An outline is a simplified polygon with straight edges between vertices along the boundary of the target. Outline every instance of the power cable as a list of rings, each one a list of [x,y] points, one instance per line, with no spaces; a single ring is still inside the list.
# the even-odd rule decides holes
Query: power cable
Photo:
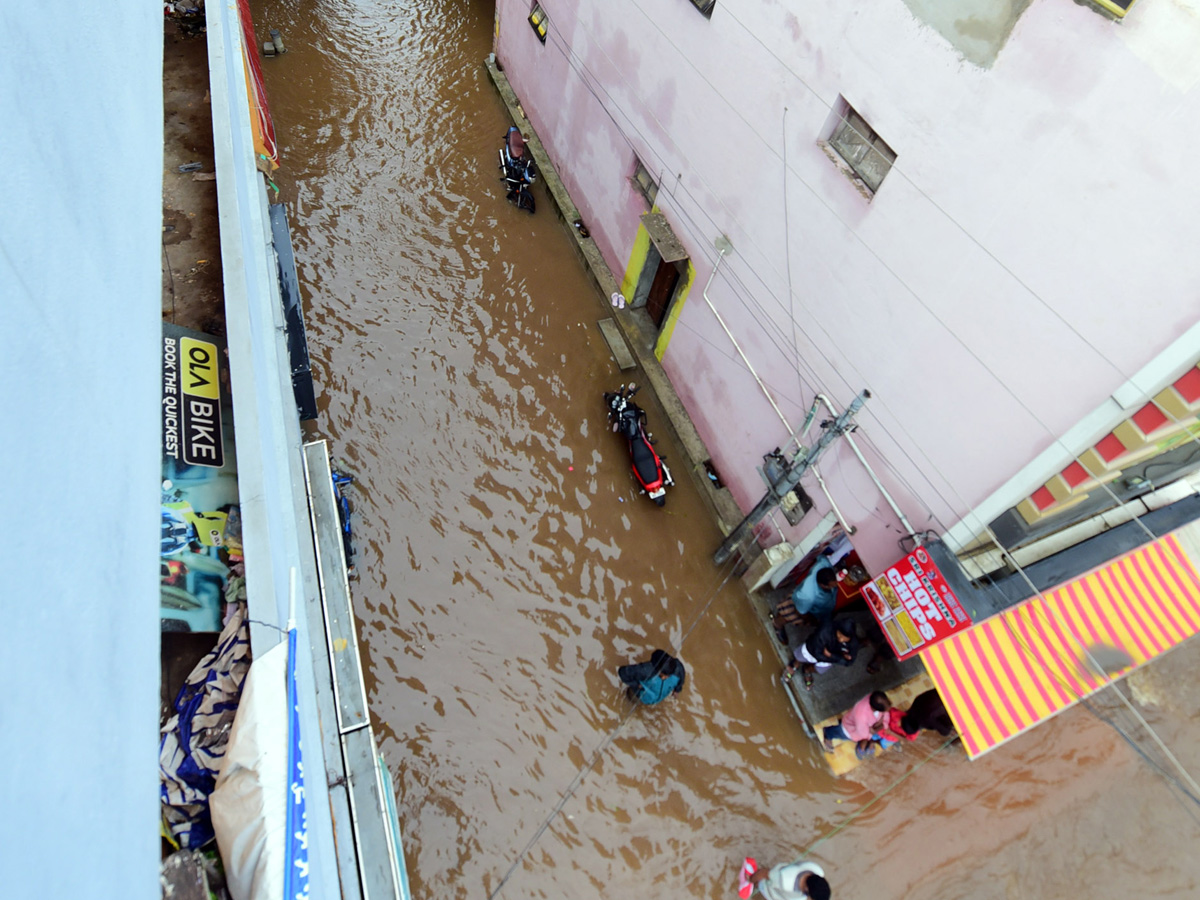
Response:
[[[1047,302],[1039,293],[1029,286],[932,197],[911,177],[893,161],[888,172],[895,171],[973,244],[981,250],[1032,297],[1091,349],[1125,379],[1129,380],[1128,374],[1084,335],[1067,319]],[[834,105],[827,100],[773,50],[743,21],[726,5],[723,9],[723,15],[739,25],[751,39],[757,43],[816,100],[832,112],[836,112]],[[848,127],[870,146],[869,136],[858,131],[850,121],[843,119]]]
[[[593,80],[598,81],[593,74],[582,61],[578,61],[571,46],[562,39],[557,29],[552,27],[550,32],[553,37],[552,45],[562,55],[570,67],[579,78],[581,83],[597,102],[601,110],[617,129],[617,134],[638,157],[645,155],[647,151],[639,148],[633,143],[625,133],[624,128],[627,127],[640,137],[647,148],[657,157],[661,169],[665,164],[665,160],[653,148],[653,143],[647,139],[630,117],[622,109],[621,111],[626,120],[627,125],[623,127],[619,122],[592,85]],[[705,212],[703,207],[686,187],[682,187],[684,196],[700,209],[712,226],[719,231],[723,230],[721,226]],[[687,219],[694,233],[702,231],[691,215],[677,201],[676,211]],[[604,86],[600,83],[600,88],[613,106],[620,110],[620,106]],[[751,271],[760,281],[770,296],[774,297],[774,293],[762,280],[756,269],[751,266]],[[701,176],[697,176],[712,196],[720,202],[720,198],[712,190]],[[676,194],[681,188],[681,183],[678,179],[674,191],[668,191],[668,195],[678,200]],[[604,49],[593,37],[592,39],[601,53],[612,63]],[[785,358],[791,357],[790,353],[777,346]],[[789,339],[789,346],[794,348],[794,339]],[[762,327],[762,322],[756,318],[756,322]],[[787,311],[785,307],[780,303],[781,310]],[[655,118],[661,128],[663,124]],[[706,261],[712,261],[705,255]],[[548,20],[553,24],[553,17]],[[794,323],[794,312],[792,316]]]
[[[1063,449],[1067,450],[1068,454],[1073,454],[1072,449],[1067,446],[1063,440],[1052,431],[1028,405],[1024,403],[1016,393],[993,371],[986,365],[978,355],[973,352],[968,344],[950,328],[935,315],[923,301],[917,293],[910,288],[901,280],[897,278],[904,287],[909,291],[919,304],[926,308],[934,318],[946,329],[947,333],[951,336],[979,362],[983,367],[998,383],[1002,385],[1005,389],[1042,427]],[[1184,423],[1168,409],[1161,404],[1158,400],[1151,398],[1150,403],[1154,405],[1163,415],[1174,423],[1180,425]],[[1113,503],[1118,506],[1122,505],[1122,501],[1116,494],[1108,482],[1101,481],[1097,483],[1101,489],[1108,494]],[[820,351],[818,342],[814,341],[809,336],[809,341],[821,354],[829,365],[831,370],[840,376],[844,382],[845,378],[841,374],[840,370],[824,353]],[[1200,435],[1189,428],[1186,432],[1188,439],[1200,446]],[[1112,360],[1104,357],[1105,361],[1109,363],[1120,375],[1128,380],[1129,376]],[[1134,513],[1134,517],[1143,529],[1149,536],[1150,532],[1146,527],[1139,517]],[[793,313],[792,318],[792,323],[794,328],[804,334],[804,329],[800,328]],[[816,323],[825,333],[827,337],[831,337],[828,332],[814,316],[811,320]],[[1082,461],[1078,459],[1078,454],[1074,454],[1072,458],[1081,465],[1083,465]],[[759,278],[760,282],[766,290],[770,293],[770,288]],[[742,288],[753,298],[755,294],[744,287],[743,283]],[[802,358],[802,354],[797,353],[796,358],[798,362]],[[732,278],[737,278],[736,273],[729,273]],[[870,247],[864,243],[864,246],[873,253]],[[759,323],[761,328],[761,321],[755,317],[755,321]],[[814,372],[812,373],[815,380],[819,381]],[[808,184],[801,179],[805,186],[811,188]],[[846,382],[847,387],[852,389],[850,383]],[[851,367],[855,368],[852,362],[850,362]],[[734,296],[738,296],[736,290]],[[884,424],[880,419],[880,425]],[[753,302],[758,303],[755,298]],[[758,304],[760,309],[762,304]],[[1096,352],[1100,352],[1093,347]],[[908,454],[904,450],[906,457]],[[930,482],[931,486],[936,487]],[[878,416],[874,417],[878,420]]]
[[[784,106],[781,124],[782,139],[783,171],[782,197],[783,201],[784,233],[784,242],[785,250],[790,250],[791,245],[790,236],[790,215],[788,205],[788,194],[787,131],[786,124],[788,108]],[[794,333],[796,329],[795,304],[795,295],[793,285],[791,266],[791,252],[785,252],[785,257],[789,306],[788,310],[793,334],[791,342],[792,346],[795,351],[795,367],[802,392],[805,386],[799,372],[799,348],[794,339]]]
[[[1131,714],[1152,738],[1166,756],[1182,775],[1196,796],[1200,796],[1200,785],[1183,766],[1141,714],[1116,687],[1116,681],[1110,678],[1103,687],[1111,687]],[[1045,594],[1033,581],[1026,571],[1011,554],[1005,551],[1007,557],[1034,595],[1041,599],[1045,608],[1058,618],[1064,633],[1072,637],[1096,673],[1105,673],[1104,669],[1081,641],[1074,637],[1068,625],[1046,600]],[[960,504],[968,508],[968,514],[974,517],[997,547],[1004,548],[989,524],[983,523],[972,505],[968,503],[947,479],[946,483],[958,498]],[[1047,673],[1061,681],[1044,661],[1013,631],[1009,622],[1001,618],[1010,634]],[[1069,693],[1077,695],[1079,701],[1086,699],[1064,683],[1063,688]],[[1156,541],[1156,536],[1135,516],[1142,528]]]
[[[1070,454],[1074,452],[1065,443],[1062,438],[1055,434],[1043,420],[1034,412],[1032,408],[1027,405],[1001,378],[978,356],[964,340],[936,315],[915,291],[885,264],[882,259],[878,257],[870,247],[863,242],[864,247],[870,251],[888,270],[893,276],[913,297],[917,301],[946,331],[953,338],[969,353],[973,356],[980,365],[1000,384],[1001,384],[1014,400],[1047,432],[1053,440],[1061,446]],[[1161,740],[1157,734],[1149,725],[1141,715],[1130,705],[1129,708],[1131,713],[1133,713],[1139,720],[1147,731],[1156,741],[1165,754],[1178,766],[1178,762],[1171,752]],[[1140,516],[1133,512],[1133,519],[1151,540],[1157,539],[1157,537],[1142,520]],[[1110,485],[1105,482],[1100,482],[1100,486],[1110,497],[1115,504],[1122,505],[1120,500],[1112,489]],[[1195,782],[1188,773],[1180,765],[1179,767],[1181,772],[1193,783]],[[994,543],[998,546],[1002,546],[996,538],[989,528],[988,530]],[[1022,575],[1029,581],[1029,586],[1036,591],[1036,588],[1021,568]],[[1118,695],[1122,698],[1124,702],[1128,705],[1128,700],[1124,698],[1124,695],[1117,691]],[[801,182],[812,191],[811,186],[801,178]],[[959,499],[961,503],[965,503],[960,494]],[[1106,360],[1115,366],[1116,364],[1106,358]],[[1082,462],[1075,457],[1077,462],[1079,462],[1082,466]],[[1197,787],[1197,792],[1200,793],[1200,786]],[[814,195],[821,199],[814,190]],[[831,367],[836,371],[837,371],[837,367]],[[1192,438],[1197,438],[1194,434]],[[1200,437],[1196,440],[1200,441]],[[1086,654],[1086,648],[1084,648]],[[943,473],[943,478],[945,477]],[[932,518],[932,510],[931,513]]]
[[[1171,763],[1180,773],[1190,787],[1193,799],[1200,804],[1200,786],[1143,716],[1116,686],[1116,680],[1109,675],[1082,640],[1075,636],[1062,616],[1048,601],[1043,591],[1036,586],[1025,570],[1010,556],[1011,561],[1027,585],[1043,603],[1043,607],[1057,619],[1063,633],[1074,639],[1082,654],[1093,668],[1093,674],[1106,678],[1106,683],[1096,690],[1108,687],[1113,691],[1151,737]],[[1047,673],[1061,682],[1065,690],[1076,695],[1079,701],[1084,700],[1086,695],[1080,694],[1055,675],[1014,630],[1006,617],[1001,619],[1013,640],[1018,642],[1042,667]],[[996,540],[993,532],[991,537]]]
[[[886,263],[883,259],[854,229],[850,227],[824,199],[803,177],[797,174],[796,177],[812,194],[854,237],[879,263],[897,283],[907,291],[912,297],[926,312],[932,319],[938,323],[947,334],[962,346],[962,347],[976,362],[985,371],[994,378],[997,382],[1028,415],[1042,427],[1055,443],[1059,444],[1076,462],[1082,463],[1072,449],[1066,445],[1065,441],[1053,431],[1029,405],[1022,400],[1018,394],[979,356],[964,339],[955,332],[924,300],[891,266]],[[1093,344],[1089,341],[1064,317],[1055,310],[1051,308],[1047,302],[1031,288],[1027,285],[1006,266],[999,260],[971,234],[943,209],[909,177],[900,169],[896,169],[901,175],[911,185],[949,221],[953,224],[973,243],[977,246],[996,263],[1018,284],[1022,287],[1057,318],[1086,345],[1111,366],[1121,375],[1128,380],[1128,377],[1115,362],[1108,357]],[[1134,715],[1138,717],[1144,727],[1155,739],[1159,743],[1160,747],[1168,756],[1180,769],[1188,780],[1193,784],[1195,783],[1189,774],[1180,766],[1174,756],[1154,731],[1145,720],[1128,702],[1120,691],[1115,692],[1121,697]],[[565,48],[560,46],[560,52],[563,52],[569,64],[580,76],[585,86],[601,106],[602,109],[618,129],[619,134],[621,126],[616,121],[608,110],[603,102],[583,77],[579,69],[571,60],[572,52],[569,46]],[[633,4],[659,32],[675,50],[683,56],[679,48],[662,31],[635,1]],[[789,294],[792,308],[789,312],[791,317],[794,329],[804,333],[796,322],[794,311],[795,297],[790,285],[790,278],[789,280]],[[739,115],[735,106],[728,101],[702,73],[699,73],[703,79],[714,91],[715,94],[723,100]],[[1153,540],[1157,537],[1146,525],[1138,515],[1134,513],[1133,518],[1138,524],[1141,529]],[[623,113],[630,126],[646,143],[656,155],[658,155],[656,151],[653,151],[652,145],[641,133],[627,113]],[[1101,481],[1099,486],[1108,493],[1113,502],[1120,506],[1121,502],[1108,484]],[[604,56],[609,59],[610,64],[613,63],[611,59],[591,34],[589,29],[581,24],[581,28],[590,37]],[[831,109],[833,108],[815,93],[799,76],[794,76],[816,97],[823,103]],[[1041,594],[1028,576],[1021,567],[1017,566],[1023,577],[1028,581],[1029,585],[1036,593]],[[669,140],[669,133],[658,119],[654,116],[652,111],[647,110],[650,116],[660,127]],[[774,296],[773,293],[753,268],[751,270],[767,290],[769,296]],[[998,547],[1003,547],[988,526],[987,530],[992,540]],[[826,356],[826,362],[830,364],[831,370],[841,375],[840,370]],[[621,136],[636,153],[637,149],[628,138],[621,134]],[[714,199],[724,207],[723,200],[709,189],[710,193],[713,193]],[[749,29],[742,22],[732,15],[729,17],[736,21],[749,32]],[[695,199],[687,188],[683,186],[683,190],[694,202]],[[972,515],[978,520],[978,515],[974,512],[974,508],[967,504]],[[611,102],[615,103],[611,95],[602,87]],[[665,166],[665,161],[659,156],[660,166]],[[1192,435],[1193,439],[1200,443],[1200,436]],[[816,343],[812,342],[821,354],[825,356]],[[815,317],[811,317],[813,321],[820,326],[819,322]],[[752,132],[755,131],[748,121],[747,124]],[[703,184],[707,186],[702,177],[698,176]],[[1009,555],[1010,560],[1016,565],[1015,560]],[[962,499],[960,494],[959,498],[961,503],[966,503]],[[1098,665],[1094,659],[1091,659],[1094,665]],[[788,255],[789,267],[790,265],[790,252]],[[688,216],[689,220],[694,225],[694,221]],[[699,71],[693,64],[693,70]],[[851,124],[851,129],[858,133]],[[763,141],[770,148],[769,142]],[[1200,787],[1198,787],[1196,792],[1200,793]],[[859,133],[859,137],[867,137]],[[788,171],[785,163],[785,172]],[[751,35],[757,40],[757,36]],[[675,150],[679,150],[677,144]],[[725,212],[729,212],[727,206]],[[953,490],[953,486],[947,483]],[[1086,647],[1083,652],[1087,653]],[[677,189],[681,186],[682,185],[677,185]],[[585,70],[587,66],[582,66]],[[711,217],[707,216],[712,222]],[[908,436],[911,441],[911,435]]]
[[[1122,692],[1117,689],[1114,681],[1109,680],[1106,686],[1111,687],[1127,708],[1130,714],[1135,717],[1144,730],[1151,736],[1168,759],[1184,777],[1195,793],[1186,792],[1189,798],[1200,794],[1200,785],[1197,785],[1195,780],[1187,770],[1182,765],[1156,732],[1143,717],[1140,712],[1135,709]],[[1043,592],[1039,590],[1021,566],[1012,558],[1010,554],[1007,554],[1012,564],[1017,568],[1021,575],[1026,581],[1029,587],[1036,595],[1045,599]],[[954,489],[953,484],[935,466],[935,470],[946,480],[946,483],[954,492],[958,498],[960,506],[966,506],[971,514],[980,522],[979,518],[972,505],[968,504],[958,491]],[[1103,669],[1086,648],[1080,644],[1082,651],[1096,669],[1102,673]],[[1105,719],[1111,725],[1120,733],[1125,740],[1135,746],[1136,744],[1132,737],[1109,720]],[[1152,540],[1157,538],[1144,523],[1138,515],[1134,514],[1134,518],[1140,526]],[[990,526],[984,525],[992,541],[999,547],[1003,546],[995,535],[991,530]],[[1038,661],[1041,666],[1049,672],[1046,664],[1033,654],[1031,648],[1027,648],[1027,652],[1029,652],[1034,659]],[[940,495],[940,493],[931,481],[930,484],[939,495],[945,504],[946,498]],[[1148,755],[1143,751],[1139,750],[1140,754],[1149,761]],[[1119,501],[1109,488],[1109,492],[1115,502]],[[912,436],[907,434],[907,430],[900,423],[902,428],[911,441]],[[919,442],[913,442],[917,447],[921,446]],[[956,508],[953,505],[947,504],[950,509]],[[932,465],[932,460],[928,460],[927,454],[926,458]],[[1014,634],[1014,640],[1019,639]],[[1080,697],[1080,702],[1085,698]],[[886,459],[880,453],[881,458]],[[901,448],[902,452],[908,453]],[[877,453],[879,448],[875,448]],[[925,451],[921,451],[924,456]],[[916,462],[911,460],[910,456],[910,462]],[[1050,429],[1046,428],[1047,432]],[[1055,435],[1051,434],[1052,438]],[[1184,788],[1180,787],[1181,791]],[[1046,426],[1042,423],[1044,428]],[[1008,623],[1006,621],[1006,628]]]
[[[553,822],[560,814],[568,801],[572,798],[586,777],[616,738],[639,706],[635,701],[625,709],[616,725],[593,751],[588,760],[582,765],[553,808],[515,859],[498,884],[488,895],[488,900],[495,900],[521,863],[542,837]],[[736,562],[728,564],[728,570],[711,591],[690,625],[681,636],[677,644],[672,648],[675,653],[681,652],[683,645],[703,618],[717,597],[734,573]]]
[[[1200,786],[1187,770],[1182,765],[1156,732],[1116,686],[1116,681],[1110,678],[1104,686],[1110,687],[1118,696],[1131,714],[1158,745],[1168,759],[1178,770],[1191,787],[1188,797],[1193,798],[1200,796]],[[975,518],[977,522],[987,534],[992,542],[1003,551],[1005,555],[1020,575],[1034,595],[1042,599],[1045,607],[1053,612],[1046,600],[1044,592],[1038,588],[1025,570],[1011,554],[1005,550],[989,524],[983,523],[972,505],[968,503],[954,487],[953,483],[940,472],[926,454],[926,459],[939,473],[949,488],[955,493],[960,505],[966,507],[969,515]],[[1029,656],[1033,659],[1049,674],[1053,677],[1058,678],[1045,662],[1023,640],[1019,635],[1012,631],[1011,626],[1007,621],[1002,619],[1012,638],[1024,648]],[[1103,668],[1081,641],[1075,640],[1096,672],[1104,672]],[[1137,742],[1110,720],[1101,718],[1116,729],[1126,741],[1135,746]],[[1150,534],[1151,540],[1156,540],[1157,536],[1152,533],[1136,515],[1134,517],[1145,531]],[[1063,632],[1074,637],[1064,621],[1059,617]],[[946,499],[930,481],[931,485],[945,504]],[[1069,694],[1076,692],[1063,682],[1063,687]],[[1086,701],[1085,697],[1077,695],[1077,699],[1081,702]],[[1148,756],[1144,752],[1139,750],[1142,756],[1149,761]],[[914,442],[917,447],[921,446],[919,442]],[[991,579],[989,575],[988,582],[991,587]],[[954,505],[947,504],[952,510]],[[915,463],[909,456],[910,462]],[[905,434],[911,439],[911,435]]]
[[[797,174],[797,178],[827,209],[879,262],[889,273],[926,311],[955,340],[974,357],[979,364],[1000,384],[1009,390],[1010,395],[1053,437],[1057,438],[1044,422],[1011,390],[1000,377],[985,364],[980,356],[972,351],[969,345],[940,318],[915,290],[910,287],[848,224],[844,222],[803,177]],[[1033,297],[1057,318],[1086,345],[1122,377],[1129,380],[1128,374],[1113,360],[1092,343],[1064,317],[1054,309],[1035,291],[1027,285],[975,238],[959,223],[914,182],[901,168],[893,166],[904,178],[944,216],[970,240],[978,246]],[[618,129],[618,133],[636,153],[637,149],[621,130],[620,126],[599,96],[585,78],[583,72],[591,72],[581,60],[577,65],[573,59],[573,49],[563,41],[555,28],[555,35],[559,37],[557,49],[561,52],[600,105],[602,109]],[[813,96],[829,109],[833,109],[832,105],[822,97],[801,77],[793,70],[750,30],[747,25],[727,10],[722,11],[737,23],[758,43]],[[630,1],[641,12],[649,24],[657,30],[662,37],[692,68],[727,105],[739,115],[738,108],[722,95],[701,70],[692,63],[679,47],[636,2]],[[790,270],[790,253],[787,253],[789,296],[792,304],[788,310],[794,328],[796,327],[795,308],[795,297],[791,287]],[[603,46],[595,37],[588,28],[580,23],[580,27],[588,36],[600,52],[612,64],[611,60]],[[630,128],[634,130],[647,146],[652,148],[652,143],[647,140],[628,115],[622,111]],[[669,132],[658,118],[654,114],[652,110],[646,109],[645,112],[654,120],[669,141]],[[1107,483],[1101,483],[1101,487],[1108,492],[1115,502],[1120,502]],[[619,107],[611,94],[601,83],[601,88],[611,103]],[[785,233],[789,225],[786,208],[786,173],[784,194],[785,214]],[[724,204],[701,177],[697,176],[716,200]],[[785,174],[788,170],[786,162],[786,132],[782,158],[785,168]],[[681,159],[685,159],[679,147],[672,142]],[[1191,435],[1191,437],[1200,445],[1200,435]],[[683,187],[684,193],[694,200],[687,188]],[[660,155],[659,159],[660,167],[666,164]],[[767,290],[769,295],[774,295],[763,281],[763,285]],[[760,136],[766,146],[770,149],[770,143]],[[786,129],[786,107],[785,107],[784,124]],[[620,69],[614,65],[614,70],[620,73]],[[627,87],[629,83],[621,76]],[[714,226],[717,224],[708,217]],[[867,136],[858,134],[866,140]],[[1063,444],[1064,449],[1072,451]],[[857,131],[850,123],[851,129]],[[835,371],[837,366],[831,366]],[[1162,410],[1169,416],[1168,411]],[[1170,417],[1176,421],[1175,416]]]
[[[1038,654],[1012,627],[1010,623],[1002,619],[1011,637],[1044,672],[1057,681],[1065,692],[1075,695],[1078,701],[1098,719],[1111,727],[1138,755],[1151,769],[1196,806],[1200,808],[1200,786],[1141,715],[1118,688],[1116,681],[1110,678],[1104,686],[1109,687],[1138,719],[1144,730],[1152,736],[1169,761],[1182,776],[1186,784],[1151,757],[1128,732],[1112,719],[1099,711],[1087,696],[1080,695],[1055,671]],[[806,847],[796,861],[804,860],[822,843],[834,837],[959,738],[955,735],[888,786],[883,792],[845,819],[829,832]],[[1083,643],[1077,641],[1084,654],[1099,673],[1104,671]],[[1181,803],[1181,807],[1199,828],[1200,820],[1192,809]],[[1064,633],[1074,637],[1061,621]],[[1034,587],[1035,592],[1045,601],[1044,595]],[[1047,602],[1044,607],[1054,612]]]
[[[1069,321],[997,257],[935,200],[911,177],[892,160],[889,171],[895,171],[965,237],[981,250],[1032,297],[1108,364],[1127,381],[1129,377],[1119,366],[1088,339]],[[757,132],[752,124],[742,114],[739,106],[726,97],[708,78],[706,73],[694,63],[691,55],[684,52],[658,23],[655,18],[649,15],[636,0],[628,0],[641,14],[645,20],[675,52],[680,60],[687,64],[694,73],[702,79],[719,99],[736,115],[743,121],[751,132],[756,135],[768,151],[774,152],[771,142]],[[834,105],[827,100],[789,65],[787,61],[781,58],[742,20],[726,4],[721,9],[721,15],[738,24],[749,37],[757,43],[818,102],[831,112],[837,112]],[[843,114],[842,119],[845,126],[855,133],[873,152],[877,152],[871,144],[871,135],[866,135],[861,132]],[[670,133],[650,109],[645,108],[645,112],[652,118],[666,136]],[[787,173],[786,152],[786,131],[785,133],[784,152],[781,158]],[[797,172],[796,177],[812,191],[811,186]],[[582,28],[592,39],[599,46],[589,29],[580,23]],[[839,218],[839,222],[849,230],[857,234],[850,226]],[[882,260],[872,249],[872,253],[882,264]],[[891,269],[887,267],[890,274],[898,278]],[[910,288],[901,281],[904,287],[911,292]],[[681,149],[671,140],[676,150]],[[871,250],[864,240],[863,245]],[[790,266],[790,253],[787,259]],[[814,190],[814,195],[820,197]]]
[[[1085,706],[1094,716],[1115,730],[1130,747],[1153,769],[1161,776],[1173,785],[1181,793],[1196,806],[1200,808],[1200,798],[1179,781],[1180,780],[1156,760],[1152,759],[1148,753],[1120,725],[1113,721],[1093,704],[1091,698],[1080,699],[1081,705]],[[1197,826],[1200,827],[1200,819],[1193,810],[1185,806],[1184,808]]]
[[[834,837],[876,804],[948,747],[961,739],[956,735],[949,738],[939,747],[895,780],[869,802],[847,817],[833,829],[804,848],[795,862],[800,862],[808,858],[817,846]]]
[[[1176,784],[1177,788],[1193,801],[1200,802],[1197,798],[1200,790],[1196,790],[1195,781],[1141,714],[1129,702],[1117,685],[1115,680],[1109,679],[1105,686],[1109,687],[1118,695],[1130,714],[1154,740],[1167,758],[1193,787],[1189,790],[1182,785],[1177,778],[1150,757],[1131,735],[1118,723],[1110,717],[1101,715],[1085,696],[1076,695],[1078,701],[1098,718],[1114,729],[1150,765],[1161,775]],[[1016,633],[1006,619],[1002,619],[1012,639],[1023,648],[1027,656],[1038,664],[1047,674],[1056,679],[1067,693],[1075,694],[1074,690],[1061,679],[1021,636]],[[1036,588],[1028,574],[1011,555],[1006,552],[1005,554],[1035,595],[1045,600],[1044,592]],[[1086,656],[1097,671],[1104,671],[1083,644],[1077,641]],[[995,545],[1004,549],[988,525],[987,531]],[[993,580],[990,575],[986,576],[985,588],[996,589]],[[1066,634],[1072,633],[1065,626],[1060,617],[1060,624]],[[946,483],[954,490],[952,483],[946,478]],[[972,507],[971,514],[979,518]],[[960,502],[965,503],[959,494]],[[978,618],[977,608],[974,616]],[[944,504],[946,499],[942,497]]]
[[[618,135],[640,160],[653,155],[661,172],[667,169],[667,161],[627,113],[620,106],[605,86],[575,54],[572,46],[562,36],[551,15],[548,19],[550,24],[548,45],[552,45],[564,58],[569,66],[579,77],[582,84],[599,104],[602,111],[618,130]],[[603,46],[580,20],[577,24],[612,67],[632,96],[637,97],[639,92],[625,79],[620,67],[615,64]],[[713,201],[720,205],[733,223],[744,233],[745,229],[720,196],[697,170],[691,169],[692,174],[700,183]],[[643,147],[639,148],[625,133],[621,125],[590,82],[595,81],[613,106],[617,107],[627,123],[626,127],[641,139]],[[669,131],[650,109],[645,109],[647,116],[657,124],[662,134],[672,145],[679,160],[686,163],[687,157],[671,138]],[[676,185],[676,192],[682,187],[684,193],[702,212],[705,208],[681,182]],[[705,212],[705,216],[719,233],[726,230]],[[759,253],[764,265],[774,271],[774,267],[768,257]]]

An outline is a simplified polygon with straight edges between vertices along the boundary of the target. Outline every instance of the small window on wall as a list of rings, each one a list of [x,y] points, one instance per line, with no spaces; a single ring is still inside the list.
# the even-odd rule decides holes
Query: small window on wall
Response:
[[[691,3],[707,18],[711,18],[712,12],[715,6],[715,0],[691,0]]]
[[[1118,19],[1123,18],[1132,6],[1135,0],[1092,0],[1096,5]]]
[[[649,172],[639,159],[636,166],[635,171],[631,179],[634,185],[645,198],[652,209],[658,192],[658,186]]]
[[[532,7],[528,20],[539,39],[544,45],[547,39],[548,19],[540,4],[535,2]]]
[[[844,99],[840,98],[830,135],[825,145],[832,150],[845,165],[849,175],[866,189],[868,197],[873,196],[890,170],[896,158],[895,152],[883,141],[863,118]]]

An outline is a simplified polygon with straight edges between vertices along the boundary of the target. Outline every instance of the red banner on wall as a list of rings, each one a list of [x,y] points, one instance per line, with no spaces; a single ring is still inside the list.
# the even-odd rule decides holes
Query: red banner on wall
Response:
[[[251,126],[253,132],[255,149],[258,156],[256,164],[268,174],[279,166],[279,157],[272,118],[268,105],[259,55],[260,50],[257,42],[248,0],[238,0],[238,11],[243,34],[244,64],[249,94]]]
[[[919,547],[862,587],[862,593],[899,658],[903,660],[970,626],[972,621],[933,560],[924,549]]]

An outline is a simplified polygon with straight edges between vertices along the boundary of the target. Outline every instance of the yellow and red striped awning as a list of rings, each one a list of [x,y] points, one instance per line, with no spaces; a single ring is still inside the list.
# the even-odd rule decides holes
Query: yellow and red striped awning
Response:
[[[1097,570],[984,620],[922,652],[922,659],[961,735],[969,756],[973,759],[1070,706],[1200,631],[1200,576],[1175,533],[1116,559]]]

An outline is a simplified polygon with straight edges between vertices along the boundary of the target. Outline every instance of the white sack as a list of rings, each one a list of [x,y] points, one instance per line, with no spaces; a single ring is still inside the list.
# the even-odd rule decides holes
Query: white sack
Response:
[[[284,884],[286,821],[288,778],[287,641],[282,641],[255,661],[250,667],[216,787],[210,798],[211,818],[233,900],[282,900]]]

